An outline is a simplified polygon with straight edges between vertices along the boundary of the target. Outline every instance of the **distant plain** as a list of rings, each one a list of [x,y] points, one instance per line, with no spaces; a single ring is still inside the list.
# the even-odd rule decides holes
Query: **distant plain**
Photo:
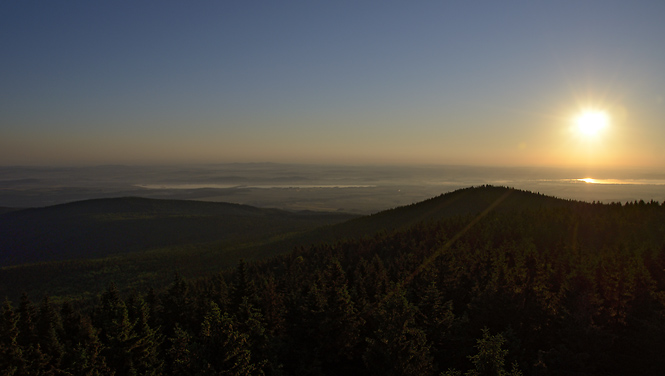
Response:
[[[512,187],[562,198],[592,202],[665,201],[665,174],[649,171],[619,171],[578,169],[485,167],[469,166],[351,166],[255,163],[245,164],[219,164],[176,166],[125,166],[121,165],[81,167],[0,167],[0,207],[9,208],[40,207],[88,199],[131,196],[148,198],[181,199],[245,204],[265,208],[277,208],[289,210],[335,211],[359,214],[368,214],[416,202],[464,187],[488,184]]]

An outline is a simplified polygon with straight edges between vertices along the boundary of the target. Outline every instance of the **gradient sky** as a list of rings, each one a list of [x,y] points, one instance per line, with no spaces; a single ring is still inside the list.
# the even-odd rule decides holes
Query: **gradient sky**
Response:
[[[226,162],[275,162],[381,164],[446,164],[553,166],[611,166],[663,169],[665,160],[665,1],[430,1],[416,2],[368,1],[193,1],[11,1],[0,2],[0,165],[52,165]],[[609,112],[611,125],[597,136],[583,137],[572,129],[572,117],[588,106]]]

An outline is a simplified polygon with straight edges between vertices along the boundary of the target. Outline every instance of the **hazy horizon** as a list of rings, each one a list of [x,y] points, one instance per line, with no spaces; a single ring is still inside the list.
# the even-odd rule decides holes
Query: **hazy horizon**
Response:
[[[239,2],[138,2],[126,3],[72,2],[3,2],[0,6],[0,45],[4,50],[0,66],[0,165],[156,165],[247,162],[356,165],[445,165],[652,169],[665,169],[665,153],[661,144],[665,136],[665,50],[663,46],[665,3],[652,1],[524,2],[435,2],[419,3],[353,2],[315,3],[295,1],[262,4]],[[595,112],[602,123],[577,125],[579,117]]]
[[[626,170],[603,170],[508,167],[449,166],[367,166],[259,163],[232,163],[224,164],[141,166],[124,166],[118,165],[75,167],[0,167],[0,207],[39,207],[89,199],[133,196],[166,199],[180,199],[235,203],[292,210],[339,211],[360,214],[368,214],[425,200],[457,189],[488,184],[515,188],[573,200],[606,202],[651,201],[665,202],[665,172]]]

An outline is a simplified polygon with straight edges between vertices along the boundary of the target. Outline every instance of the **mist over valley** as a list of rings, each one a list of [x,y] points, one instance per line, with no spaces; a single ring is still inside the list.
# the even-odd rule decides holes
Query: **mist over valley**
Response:
[[[457,166],[354,166],[253,163],[176,166],[100,166],[78,167],[0,167],[0,207],[17,208],[40,207],[88,199],[133,196],[150,198],[181,199],[245,204],[259,207],[292,210],[337,211],[359,214],[367,214],[424,200],[460,188],[489,184],[512,187],[562,198],[585,201],[614,202],[665,200],[665,175],[647,171],[602,170],[591,172],[581,169]]]

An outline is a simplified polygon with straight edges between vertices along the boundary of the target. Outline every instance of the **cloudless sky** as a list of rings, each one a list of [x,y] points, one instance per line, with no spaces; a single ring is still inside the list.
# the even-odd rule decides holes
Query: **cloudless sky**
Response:
[[[186,163],[207,162],[280,162],[376,164],[442,164],[556,166],[608,166],[665,169],[665,2],[661,1],[338,1],[158,1],[6,1],[0,2],[0,165],[45,165]],[[573,119],[584,107],[606,111],[611,119],[608,127],[595,136],[584,136],[572,129]]]

